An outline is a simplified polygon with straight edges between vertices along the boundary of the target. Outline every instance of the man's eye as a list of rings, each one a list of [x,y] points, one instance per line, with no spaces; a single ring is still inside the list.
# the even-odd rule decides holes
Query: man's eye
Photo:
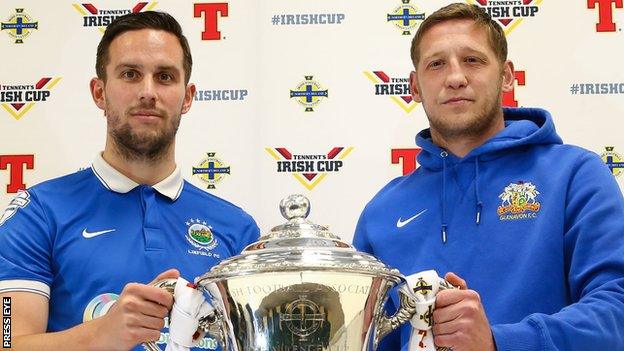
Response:
[[[165,81],[169,81],[173,79],[173,78],[170,74],[166,73],[161,73],[159,77],[161,79],[159,80]]]
[[[134,71],[126,71],[122,74],[124,78],[132,79],[137,77],[137,73]]]
[[[439,60],[435,60],[437,61],[433,61],[427,65],[431,68],[438,68],[443,65],[443,62]]]
[[[471,63],[477,63],[482,61],[479,58],[475,57],[467,57],[465,60],[466,62]]]

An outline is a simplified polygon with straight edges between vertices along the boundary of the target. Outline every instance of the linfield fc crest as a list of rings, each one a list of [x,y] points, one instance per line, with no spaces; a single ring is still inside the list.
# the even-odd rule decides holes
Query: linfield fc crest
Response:
[[[191,218],[185,222],[187,229],[186,238],[189,244],[193,246],[196,250],[189,250],[189,253],[219,258],[219,255],[209,252],[217,246],[218,242],[213,232],[213,228],[204,221],[198,218]]]
[[[14,39],[16,44],[23,44],[23,40],[31,34],[33,30],[38,30],[38,22],[34,20],[26,13],[25,13],[23,8],[16,8],[14,14],[9,17],[6,21],[0,23],[0,27],[1,31],[5,31],[12,39]]]
[[[230,166],[226,165],[221,159],[215,157],[216,153],[212,152],[208,152],[206,157],[199,162],[196,167],[192,167],[192,174],[197,175],[200,180],[207,184],[207,189],[215,189],[215,184],[221,181],[225,176],[230,174]]]
[[[339,173],[344,164],[344,160],[354,148],[352,147],[335,147],[326,154],[293,154],[288,149],[281,147],[276,148],[266,148],[266,151],[275,159],[278,173],[291,173],[306,189],[311,190],[316,186],[330,173]]]
[[[129,3],[127,8],[107,8],[97,7],[91,3],[87,3],[73,4],[74,9],[80,13],[83,17],[82,22],[82,27],[94,27],[99,29],[103,33],[108,25],[117,18],[126,14],[152,10],[157,4],[157,2],[138,2],[133,5]]]
[[[62,79],[59,77],[54,78],[50,77],[45,77],[34,83],[0,83],[0,104],[7,112],[17,120],[21,119],[36,103],[45,103],[50,99],[52,88]]]
[[[319,105],[324,99],[328,98],[328,91],[318,82],[314,80],[312,75],[305,76],[305,81],[300,82],[294,90],[290,90],[290,98],[296,100],[301,105],[305,107],[305,112],[313,112],[315,107]]]
[[[534,185],[530,182],[520,181],[516,183],[511,183],[505,187],[503,191],[499,196],[502,202],[497,211],[500,220],[512,220],[532,218],[536,218],[541,206],[540,202],[537,201],[537,198],[540,193]]]
[[[419,104],[413,100],[410,92],[409,79],[404,77],[391,77],[382,71],[365,71],[364,74],[374,85],[374,96],[387,96],[397,105],[407,113],[410,112]]]
[[[477,5],[485,9],[493,20],[497,21],[501,24],[504,31],[507,35],[517,27],[524,19],[535,17],[539,11],[539,7],[543,0],[467,0],[468,3]]]
[[[425,19],[425,13],[421,11],[414,5],[410,3],[410,0],[401,0],[402,4],[398,6],[393,9],[392,13],[388,13],[386,18],[388,22],[394,24],[397,28],[401,30],[403,35],[411,35],[413,30]]]
[[[618,177],[624,173],[624,158],[618,153],[614,151],[616,149],[612,146],[605,146],[605,152],[601,153],[601,158],[610,169],[614,176]]]

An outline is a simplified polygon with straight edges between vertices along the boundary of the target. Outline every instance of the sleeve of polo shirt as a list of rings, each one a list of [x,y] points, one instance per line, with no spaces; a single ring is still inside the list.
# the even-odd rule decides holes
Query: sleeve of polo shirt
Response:
[[[241,236],[240,238],[238,251],[235,253],[237,254],[243,251],[246,246],[255,242],[259,239],[260,235],[260,230],[255,221],[250,215],[246,214],[245,215],[247,218],[248,216],[246,225],[243,226]]]
[[[42,206],[39,202],[36,195],[33,191],[20,191],[11,202],[0,218],[0,293],[15,291],[24,291],[36,293],[49,298],[50,288],[53,276],[51,267],[52,235],[48,221]]]

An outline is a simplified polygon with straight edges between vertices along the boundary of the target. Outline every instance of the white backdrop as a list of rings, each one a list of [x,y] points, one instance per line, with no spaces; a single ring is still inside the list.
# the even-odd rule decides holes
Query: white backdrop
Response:
[[[202,40],[207,16],[194,17],[194,7],[204,6],[188,1],[142,2],[121,0],[80,3],[70,1],[2,0],[0,4],[0,105],[0,207],[6,206],[22,182],[26,187],[88,166],[96,153],[104,147],[105,122],[101,112],[93,105],[87,86],[94,73],[95,50],[103,28],[83,24],[136,8],[167,11],[181,22],[192,49],[194,61],[192,80],[200,91],[190,111],[183,118],[177,141],[177,160],[187,180],[242,207],[255,217],[263,232],[282,222],[278,209],[279,200],[290,193],[304,193],[313,202],[310,218],[350,241],[361,209],[380,187],[403,172],[402,165],[391,163],[391,149],[415,148],[414,135],[428,125],[422,107],[411,101],[401,90],[411,68],[408,46],[420,20],[411,18],[403,29],[390,17],[405,13],[420,19],[450,1],[418,0],[405,1],[319,0],[234,0],[212,3],[228,12],[207,17],[217,24],[221,39]],[[624,70],[622,66],[624,11],[617,0],[516,0],[512,1],[472,0],[491,9],[493,15],[509,11],[509,18],[500,18],[508,36],[510,55],[521,78],[513,93],[519,106],[540,106],[552,111],[558,131],[566,142],[577,144],[603,155],[615,167],[612,172],[624,189],[623,160]],[[291,154],[293,159],[321,159],[321,164],[339,169],[296,172],[278,172],[278,164]],[[193,167],[229,167],[229,173],[216,173],[218,180],[208,183],[193,174]],[[309,113],[293,94],[305,94],[307,88],[316,94]],[[375,95],[377,85],[387,81],[395,85],[396,95]],[[21,162],[33,160],[31,169]],[[36,96],[47,101],[29,101]]]

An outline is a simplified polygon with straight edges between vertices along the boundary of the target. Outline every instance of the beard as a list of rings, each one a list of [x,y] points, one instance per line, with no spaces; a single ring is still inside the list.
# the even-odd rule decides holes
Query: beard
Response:
[[[139,161],[143,162],[154,163],[162,159],[173,144],[180,122],[180,116],[170,119],[160,130],[139,132],[133,129],[129,122],[120,123],[118,116],[109,116],[108,121],[108,128],[116,150],[122,158],[128,161]],[[167,120],[165,111],[159,111],[165,120]]]
[[[500,87],[502,83],[502,77],[498,84],[499,87],[493,96],[487,99],[481,109],[474,112],[468,111],[460,115],[456,118],[446,118],[440,115],[430,114],[425,105],[423,104],[430,126],[433,129],[447,140],[460,137],[479,137],[486,133],[497,121],[502,105],[502,91]]]

